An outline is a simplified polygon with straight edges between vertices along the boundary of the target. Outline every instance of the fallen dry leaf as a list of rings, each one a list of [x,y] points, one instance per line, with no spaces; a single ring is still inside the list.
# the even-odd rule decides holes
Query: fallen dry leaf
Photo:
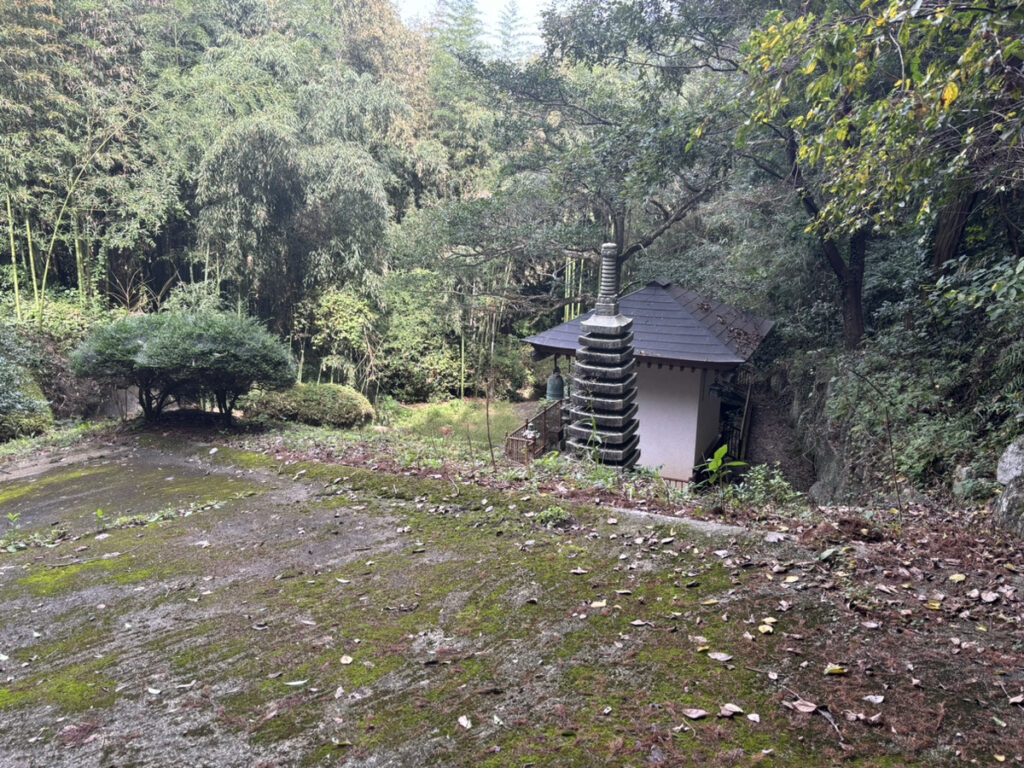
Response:
[[[819,708],[815,703],[802,699],[797,699],[791,702],[783,702],[783,704],[793,709],[802,713],[813,713]]]

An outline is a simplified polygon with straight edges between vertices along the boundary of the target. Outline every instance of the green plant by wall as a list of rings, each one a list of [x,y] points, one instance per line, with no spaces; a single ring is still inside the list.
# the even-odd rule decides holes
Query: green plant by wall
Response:
[[[704,478],[697,486],[702,487],[719,487],[732,475],[732,470],[747,466],[746,462],[732,460],[728,460],[728,445],[722,445],[715,451],[710,459],[697,467],[697,474]]]

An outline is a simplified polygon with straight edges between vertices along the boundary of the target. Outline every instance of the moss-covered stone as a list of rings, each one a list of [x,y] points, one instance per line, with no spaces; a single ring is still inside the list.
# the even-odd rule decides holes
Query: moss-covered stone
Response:
[[[75,714],[92,709],[107,708],[115,703],[117,681],[106,675],[107,671],[115,662],[115,658],[105,658],[67,667],[53,673],[38,673],[21,682],[0,689],[0,711],[40,704],[50,704],[62,713]]]
[[[102,582],[124,585],[135,583],[150,578],[154,575],[154,569],[142,566],[135,558],[129,555],[123,555],[115,558],[104,559],[61,567],[43,567],[18,580],[19,585],[38,597],[51,597],[81,587],[84,578],[97,575]]]

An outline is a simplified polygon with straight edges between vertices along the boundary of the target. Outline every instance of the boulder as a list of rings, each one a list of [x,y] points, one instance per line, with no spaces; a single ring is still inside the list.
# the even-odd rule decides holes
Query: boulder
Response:
[[[992,506],[993,516],[993,524],[997,527],[1015,534],[1019,537],[1024,538],[1024,473],[1012,480],[994,501]]]
[[[1024,477],[1024,436],[1020,436],[1009,445],[1002,455],[998,463],[996,479],[999,483],[1008,486],[1015,478]]]

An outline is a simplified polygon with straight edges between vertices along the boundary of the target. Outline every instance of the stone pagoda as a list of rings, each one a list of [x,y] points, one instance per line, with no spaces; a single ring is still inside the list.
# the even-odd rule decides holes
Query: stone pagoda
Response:
[[[619,274],[618,247],[613,243],[605,243],[601,249],[601,271],[599,295],[593,315],[581,323],[580,347],[575,354],[567,443],[576,452],[591,457],[605,465],[627,468],[633,466],[639,458],[638,442],[637,395],[632,325],[634,320],[619,314]]]

